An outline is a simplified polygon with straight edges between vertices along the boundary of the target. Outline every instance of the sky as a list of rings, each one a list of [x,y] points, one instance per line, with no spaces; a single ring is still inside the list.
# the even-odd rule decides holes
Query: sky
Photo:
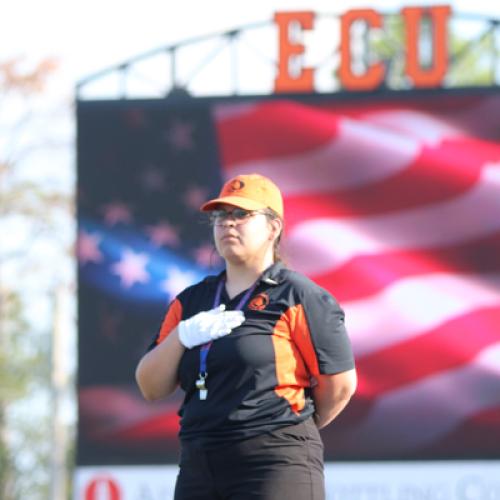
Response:
[[[77,81],[95,72],[109,67],[149,50],[200,35],[214,33],[256,22],[271,20],[275,11],[312,10],[317,13],[340,14],[351,8],[372,7],[384,13],[397,12],[403,6],[449,4],[455,12],[479,14],[500,18],[500,3],[489,0],[455,0],[451,1],[421,0],[387,0],[375,2],[363,0],[259,0],[248,2],[217,0],[206,2],[199,0],[183,0],[179,2],[150,0],[89,0],[85,1],[67,0],[18,0],[4,4],[2,10],[2,23],[0,38],[0,58],[4,59],[14,56],[24,56],[29,60],[36,60],[46,56],[54,57],[59,61],[60,67],[56,89],[59,94],[69,97],[74,96],[74,87]]]

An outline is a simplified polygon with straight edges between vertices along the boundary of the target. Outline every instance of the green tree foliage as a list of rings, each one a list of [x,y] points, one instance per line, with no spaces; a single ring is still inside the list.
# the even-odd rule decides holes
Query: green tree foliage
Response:
[[[452,18],[448,25],[449,57],[449,65],[447,75],[444,84],[451,87],[474,86],[486,86],[496,84],[495,66],[497,57],[497,51],[495,47],[495,30],[499,30],[495,24],[484,20],[467,21],[467,18]],[[406,32],[403,18],[398,14],[384,16],[383,27],[378,30],[367,30],[365,25],[358,29],[370,48],[367,53],[370,60],[366,60],[364,64],[369,64],[371,59],[385,63],[386,71],[385,85],[394,90],[409,88],[410,84],[404,77],[406,52]],[[421,35],[425,42],[423,46],[432,48],[431,24],[424,17],[421,27]]]
[[[52,147],[45,133],[48,127],[40,127],[47,117],[40,116],[40,110],[47,84],[57,68],[53,61],[45,60],[33,65],[19,58],[0,63],[0,220],[1,241],[0,246],[0,500],[37,499],[49,499],[51,353],[51,311],[46,308],[56,284],[44,280],[43,275],[37,276],[37,271],[44,267],[61,265],[61,262],[48,262],[38,244],[51,240],[57,248],[55,253],[69,258],[70,250],[65,242],[51,237],[60,231],[62,218],[72,217],[72,197],[59,186],[53,185],[36,172],[40,160],[32,160],[33,155]],[[47,319],[38,321],[38,315],[43,315]]]

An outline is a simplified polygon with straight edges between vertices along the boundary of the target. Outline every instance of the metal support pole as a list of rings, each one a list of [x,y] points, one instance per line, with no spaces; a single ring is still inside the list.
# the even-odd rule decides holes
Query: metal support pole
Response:
[[[171,89],[175,89],[177,84],[177,76],[176,57],[176,53],[177,47],[173,46],[169,49],[170,57],[171,81]]]
[[[229,33],[229,39],[231,54],[231,72],[232,92],[233,96],[238,94],[238,87],[239,83],[238,78],[238,52],[237,48],[239,31],[233,31]]]
[[[125,65],[120,66],[120,94],[122,99],[125,99],[127,96],[127,87],[128,73],[129,67],[127,64],[123,64]]]
[[[495,85],[497,78],[497,63],[498,65],[497,58],[497,35],[499,23],[497,20],[491,22],[491,31],[490,29],[491,37],[491,42],[490,46],[491,54],[491,68],[490,73],[491,77],[490,84]]]
[[[52,398],[51,475],[51,494],[50,498],[53,500],[67,500],[67,475],[66,464],[67,436],[66,427],[61,414],[62,404],[67,384],[67,378],[66,367],[64,361],[65,341],[66,337],[63,327],[63,309],[64,291],[61,285],[56,290],[54,296],[53,324],[52,341],[52,367],[51,374]]]

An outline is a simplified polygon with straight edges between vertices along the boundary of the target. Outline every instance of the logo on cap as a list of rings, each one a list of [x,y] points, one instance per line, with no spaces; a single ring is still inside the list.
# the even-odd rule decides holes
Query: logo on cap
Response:
[[[260,293],[254,297],[250,302],[248,306],[249,309],[256,310],[263,310],[269,303],[269,296],[265,293]]]
[[[229,187],[230,191],[236,191],[240,190],[245,186],[244,182],[238,179],[234,179],[236,180],[232,181]]]

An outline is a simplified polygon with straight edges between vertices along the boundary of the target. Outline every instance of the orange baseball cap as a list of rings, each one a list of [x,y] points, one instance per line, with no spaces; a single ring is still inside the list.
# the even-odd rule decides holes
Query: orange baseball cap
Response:
[[[239,175],[227,181],[220,192],[219,197],[208,201],[201,206],[200,211],[208,211],[216,209],[218,204],[224,203],[248,210],[258,210],[268,208],[273,209],[282,219],[284,214],[282,196],[280,190],[270,179],[258,174],[250,174],[246,175]]]

